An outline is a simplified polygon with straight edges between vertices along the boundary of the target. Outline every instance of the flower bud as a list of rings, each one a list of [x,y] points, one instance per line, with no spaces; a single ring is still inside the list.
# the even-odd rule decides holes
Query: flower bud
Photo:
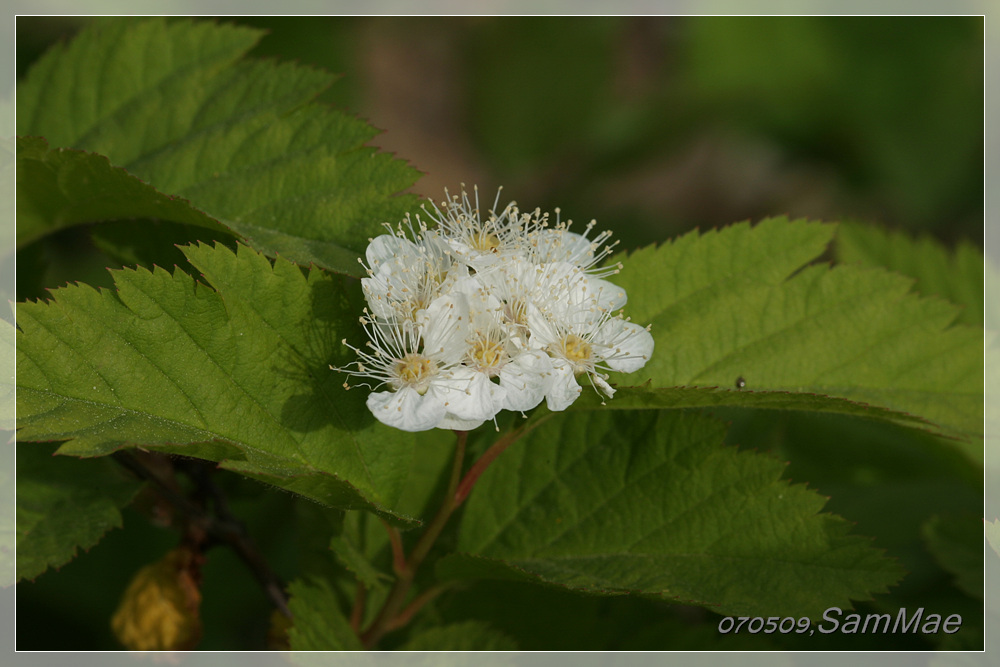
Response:
[[[199,565],[200,557],[186,547],[182,546],[167,553],[162,559],[139,570],[128,586],[110,623],[118,641],[128,649],[137,651],[188,650],[193,649],[200,639],[202,630],[199,612],[201,598]]]

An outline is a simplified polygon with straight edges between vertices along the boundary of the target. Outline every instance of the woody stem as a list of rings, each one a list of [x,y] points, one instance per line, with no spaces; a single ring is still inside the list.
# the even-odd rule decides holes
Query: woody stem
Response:
[[[248,567],[273,605],[286,617],[291,617],[283,584],[268,564],[249,535],[243,523],[231,513],[222,492],[208,476],[208,470],[202,462],[179,460],[174,464],[185,470],[198,484],[199,492],[214,499],[214,514],[179,493],[129,451],[121,450],[112,455],[113,459],[140,478],[151,482],[160,496],[165,499],[189,521],[199,526],[217,544],[224,544],[232,549]]]
[[[512,444],[525,433],[525,426],[509,432],[488,448],[473,465],[456,488],[453,500],[454,509],[463,503],[480,477],[491,464]]]
[[[441,506],[403,564],[397,568],[397,580],[378,615],[371,625],[361,636],[362,643],[369,648],[375,645],[392,626],[404,603],[412,585],[417,570],[439,536],[455,508],[455,494],[460,478],[468,435],[468,431],[456,431],[457,439],[455,452],[448,486]]]

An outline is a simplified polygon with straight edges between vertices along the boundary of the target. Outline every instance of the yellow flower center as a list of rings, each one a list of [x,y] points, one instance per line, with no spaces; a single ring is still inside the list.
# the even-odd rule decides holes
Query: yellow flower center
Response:
[[[527,305],[522,301],[516,300],[505,303],[503,313],[504,317],[509,323],[521,326],[527,326]]]
[[[591,344],[576,334],[567,334],[557,345],[559,351],[564,358],[573,364],[575,373],[579,374],[589,370],[590,362],[593,356],[593,350]]]
[[[426,309],[429,305],[429,300],[420,296],[416,296],[401,302],[398,306],[396,312],[400,315],[402,319],[416,322],[418,314],[421,310]]]
[[[412,387],[421,395],[425,394],[429,387],[429,381],[437,372],[436,366],[432,360],[422,355],[415,353],[408,353],[394,365],[395,380],[393,384],[397,390],[403,387]]]
[[[427,273],[415,282],[415,289],[411,292],[407,287],[402,290],[406,296],[396,305],[396,310],[403,319],[415,321],[419,312],[427,308],[440,291],[442,286],[448,274],[439,270],[428,262]]]
[[[504,345],[499,341],[493,340],[487,337],[481,337],[471,344],[469,351],[469,356],[473,364],[478,368],[487,372],[491,376],[497,375],[506,357]]]
[[[485,230],[483,230],[473,235],[471,247],[482,252],[495,252],[500,245],[500,240],[498,236]]]

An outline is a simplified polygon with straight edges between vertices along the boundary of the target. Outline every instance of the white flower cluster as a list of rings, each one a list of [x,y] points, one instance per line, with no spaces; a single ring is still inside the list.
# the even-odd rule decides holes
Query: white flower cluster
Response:
[[[626,303],[626,292],[602,278],[619,271],[621,265],[601,266],[615,244],[608,244],[610,231],[589,237],[595,223],[591,221],[582,235],[569,231],[571,222],[561,223],[557,208],[554,226],[540,210],[522,214],[513,201],[497,214],[496,203],[487,216],[480,216],[477,190],[474,204],[464,191],[426,212],[433,226],[417,216],[369,242],[362,286],[368,304],[361,321],[370,339],[363,350],[343,342],[358,354],[357,362],[334,370],[375,381],[366,405],[381,422],[410,432],[438,428],[468,430],[496,417],[500,410],[527,411],[545,400],[550,410],[564,410],[581,394],[580,375],[609,397],[615,392],[608,382],[607,371],[631,372],[643,367],[653,351],[653,340],[648,330],[615,313]]]

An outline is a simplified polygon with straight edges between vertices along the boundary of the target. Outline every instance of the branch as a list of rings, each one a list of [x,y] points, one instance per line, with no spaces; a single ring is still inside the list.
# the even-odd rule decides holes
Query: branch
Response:
[[[449,483],[440,508],[419,539],[403,565],[397,572],[397,579],[378,615],[361,637],[362,643],[369,648],[373,647],[385,633],[391,629],[404,603],[412,585],[417,570],[439,536],[455,508],[454,498],[461,474],[468,432],[464,431],[456,431],[457,440]]]
[[[454,494],[453,503],[456,508],[462,504],[471,492],[473,487],[479,478],[492,463],[507,448],[521,437],[526,431],[527,426],[523,426],[507,433],[487,449],[473,465],[461,481]]]
[[[283,583],[271,569],[248,534],[243,523],[232,514],[222,492],[206,472],[204,464],[189,461],[177,463],[197,482],[199,492],[213,499],[215,515],[180,494],[165,481],[135,457],[131,452],[120,450],[111,455],[117,462],[141,478],[152,482],[160,495],[183,514],[188,522],[212,538],[213,543],[224,544],[233,549],[247,565],[273,604],[284,616],[291,618]]]

